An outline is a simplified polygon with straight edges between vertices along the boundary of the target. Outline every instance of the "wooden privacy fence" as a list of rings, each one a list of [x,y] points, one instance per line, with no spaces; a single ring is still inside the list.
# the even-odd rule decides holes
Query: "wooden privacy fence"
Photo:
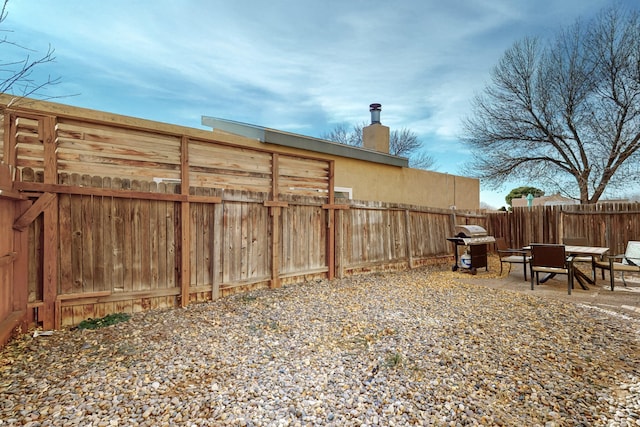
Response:
[[[498,236],[505,237],[512,247],[521,247],[533,242],[556,243],[562,243],[563,238],[580,237],[585,237],[590,245],[610,248],[610,253],[615,254],[624,253],[628,240],[640,240],[640,203],[635,203],[603,203],[591,205],[571,205],[543,206],[515,208],[512,212],[495,212],[487,213],[487,228],[489,233]]]
[[[450,258],[451,248],[446,240],[451,231],[452,217],[449,211],[377,203],[347,202],[336,213],[335,239],[329,239],[330,214],[322,197],[291,197],[274,224],[270,207],[265,207],[263,193],[228,191],[220,196],[220,201],[191,203],[188,217],[183,217],[181,202],[161,199],[158,194],[176,194],[179,184],[163,184],[96,177],[60,174],[59,179],[66,187],[57,194],[58,275],[54,298],[54,326],[70,326],[88,318],[97,318],[113,312],[133,312],[215,299],[239,288],[275,286],[274,271],[278,271],[277,284],[330,276],[328,242],[335,240],[335,273],[340,277],[367,271],[411,268],[442,258]],[[45,218],[39,214],[26,231],[29,235],[28,302],[31,309],[43,309],[46,299],[44,269],[46,252],[44,248]],[[103,191],[130,188],[137,192],[148,191],[148,198],[130,198]],[[24,169],[20,186],[29,187],[37,184],[31,170]],[[214,189],[198,188],[193,191],[200,197],[216,198]],[[31,320],[45,322],[41,313]],[[181,260],[187,258],[188,267],[183,270]],[[189,234],[187,240],[181,235],[186,230]]]
[[[179,186],[86,176],[60,174],[60,182],[69,183],[68,191],[57,195],[59,241],[57,286],[54,307],[54,327],[74,325],[87,318],[97,318],[113,312],[132,312],[209,300],[231,293],[238,288],[272,287],[284,283],[330,276],[329,256],[334,252],[335,274],[340,277],[367,271],[404,269],[419,266],[442,257],[449,258],[451,250],[446,238],[452,228],[450,211],[363,202],[345,202],[335,214],[334,239],[329,239],[330,214],[322,197],[291,197],[274,223],[270,207],[265,207],[262,193],[227,191],[215,202],[191,203],[188,217],[184,217],[180,202],[108,195],[79,194],[82,183],[102,183],[102,189],[128,187],[160,194],[173,194]],[[31,308],[42,308],[46,299],[42,272],[45,261],[43,216],[39,216],[29,227],[29,255],[28,300]],[[202,197],[213,189],[198,188],[193,191]],[[189,231],[188,246],[181,246],[185,229]],[[329,240],[335,240],[335,252],[328,249]],[[188,265],[183,271],[181,260],[187,258]],[[184,270],[190,274],[183,281]]]
[[[333,199],[333,161],[287,153],[238,146],[214,140],[210,132],[174,127],[155,127],[144,121],[132,123],[15,108],[6,110],[1,118],[0,181],[0,232],[0,296],[0,330],[3,341],[16,324],[40,323],[47,330],[116,312],[134,312],[150,308],[185,306],[191,302],[210,300],[245,288],[279,287],[282,283],[375,270],[413,267],[452,254],[445,237],[453,231],[451,211]]]
[[[503,236],[515,247],[535,242],[561,242],[563,237],[586,237],[592,245],[611,247],[611,252],[622,253],[627,240],[640,238],[639,204],[518,208],[511,213],[478,214],[414,206],[335,199],[333,189],[334,163],[329,160],[230,144],[214,140],[210,132],[108,117],[82,117],[13,107],[0,117],[0,346],[15,327],[38,323],[47,329],[74,324],[115,312],[133,312],[151,308],[184,306],[192,302],[215,299],[236,291],[310,279],[341,277],[368,271],[406,269],[441,260],[450,261],[454,246],[445,239],[453,233],[455,224],[476,224],[485,227],[491,235]]]

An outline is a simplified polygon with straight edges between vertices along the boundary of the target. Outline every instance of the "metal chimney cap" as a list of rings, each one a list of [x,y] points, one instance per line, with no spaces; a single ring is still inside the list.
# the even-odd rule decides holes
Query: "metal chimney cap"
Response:
[[[380,118],[381,104],[377,103],[371,103],[370,106],[371,120],[371,124],[380,124]]]

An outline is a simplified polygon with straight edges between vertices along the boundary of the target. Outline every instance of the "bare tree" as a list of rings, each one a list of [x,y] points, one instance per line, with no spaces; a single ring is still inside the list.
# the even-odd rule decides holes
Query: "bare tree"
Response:
[[[337,125],[329,132],[322,135],[321,138],[327,140],[350,146],[362,146],[362,130],[365,125],[361,124],[352,126],[342,123]]]
[[[474,158],[468,170],[477,170],[477,175],[497,187],[510,178],[525,179],[544,188],[554,188],[567,195],[579,199],[581,203],[596,203],[605,191],[640,181],[638,166],[640,142],[640,24],[638,12],[613,7],[604,10],[593,20],[585,24],[579,21],[561,32],[548,44],[543,46],[539,40],[530,38],[516,42],[505,54],[493,71],[491,84],[473,102],[473,113],[465,122],[465,141],[472,149]]]
[[[407,128],[390,132],[389,150],[392,155],[405,157],[409,158],[410,166],[414,168],[425,169],[431,169],[435,164],[433,157],[424,152],[420,152],[422,145],[416,134]],[[367,125],[365,122],[351,126],[344,124],[336,125],[331,131],[322,135],[323,139],[351,146],[362,146],[363,130]]]
[[[435,159],[430,155],[425,152],[417,152],[409,155],[409,167],[417,169],[430,170],[435,169],[436,165]]]
[[[419,149],[422,147],[422,143],[418,139],[417,135],[413,132],[406,128],[403,128],[399,130],[390,131],[390,153],[399,156],[409,157]]]
[[[35,69],[44,64],[55,61],[54,53],[54,49],[49,45],[46,53],[32,57],[35,51],[10,40],[6,35],[0,38],[0,45],[3,49],[3,58],[20,58],[16,59],[0,60],[0,93],[8,93],[16,96],[14,103],[18,100],[26,97],[33,96],[50,99],[54,98],[43,93],[45,87],[59,83],[60,79],[49,76],[42,81],[34,79],[33,74]],[[3,24],[7,17],[7,7],[10,0],[3,0],[0,12],[0,24]],[[0,31],[5,33],[10,31],[3,28]]]

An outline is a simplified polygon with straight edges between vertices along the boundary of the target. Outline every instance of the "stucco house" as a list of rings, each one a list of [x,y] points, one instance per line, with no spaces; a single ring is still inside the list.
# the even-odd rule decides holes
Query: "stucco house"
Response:
[[[534,197],[532,201],[532,206],[544,206],[567,205],[572,205],[579,204],[579,201],[563,196],[558,193],[548,196]],[[521,207],[528,207],[528,201],[526,196],[522,196],[521,198],[516,198],[512,199],[512,208]]]

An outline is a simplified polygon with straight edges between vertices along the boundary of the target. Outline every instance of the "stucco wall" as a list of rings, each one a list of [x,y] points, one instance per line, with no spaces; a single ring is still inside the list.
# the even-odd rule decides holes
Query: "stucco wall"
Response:
[[[420,205],[447,209],[454,205],[459,209],[468,209],[473,210],[479,208],[479,180],[417,169],[393,167],[377,164],[368,164],[350,159],[336,159],[335,174],[335,183],[338,187],[353,187],[353,198],[359,200],[367,200]]]

